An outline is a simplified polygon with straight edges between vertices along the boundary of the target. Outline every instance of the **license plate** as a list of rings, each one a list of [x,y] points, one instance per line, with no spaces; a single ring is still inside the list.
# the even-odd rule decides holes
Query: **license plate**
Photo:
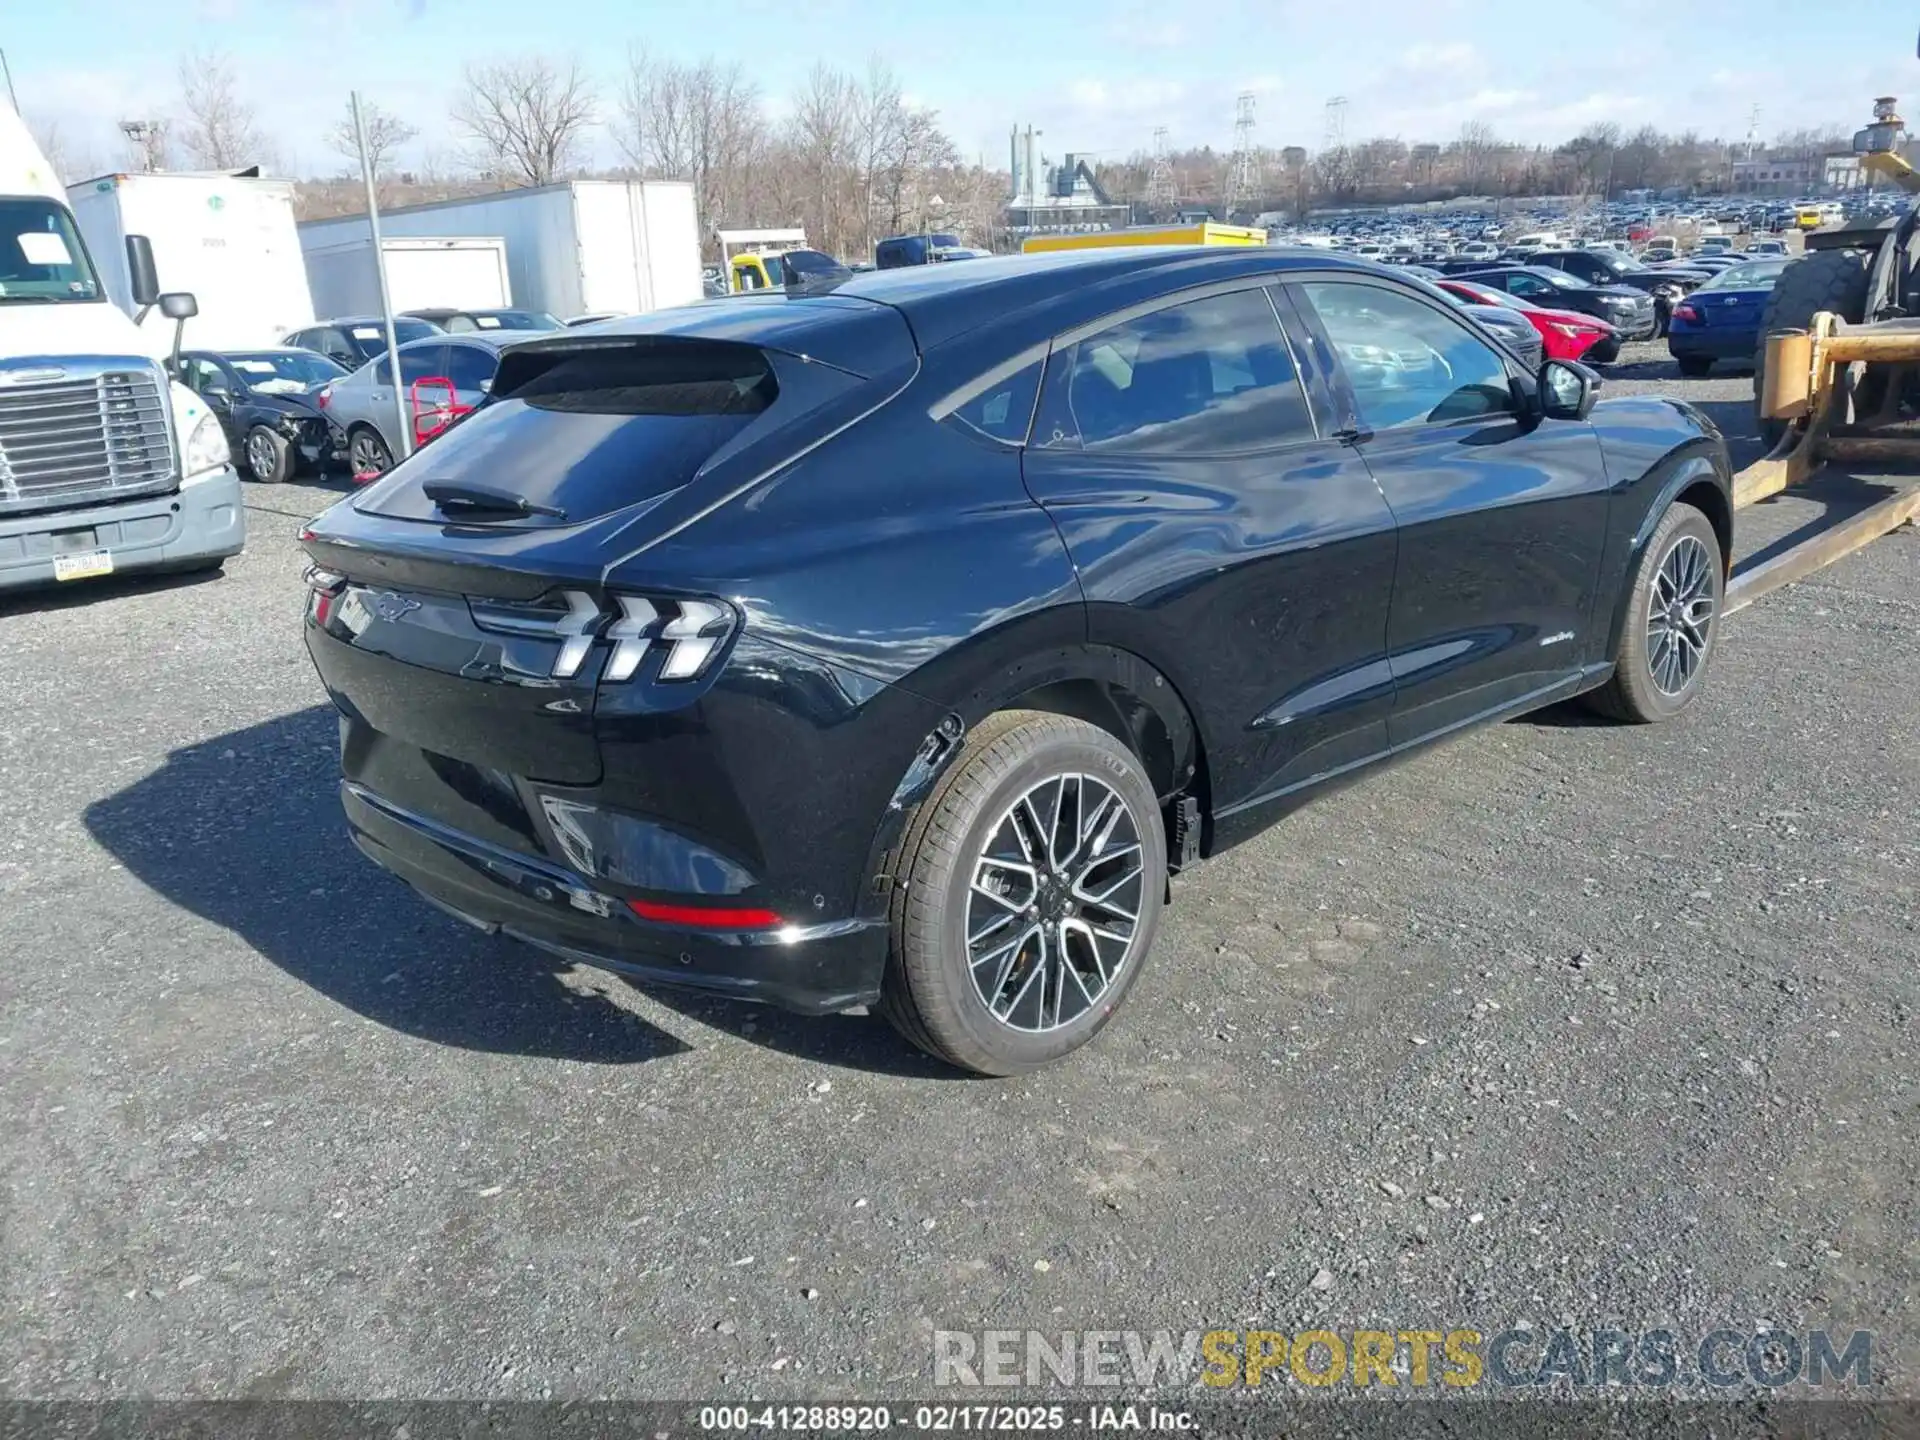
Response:
[[[93,551],[67,555],[58,555],[53,558],[56,581],[71,581],[111,574],[114,569],[113,557],[110,551]]]

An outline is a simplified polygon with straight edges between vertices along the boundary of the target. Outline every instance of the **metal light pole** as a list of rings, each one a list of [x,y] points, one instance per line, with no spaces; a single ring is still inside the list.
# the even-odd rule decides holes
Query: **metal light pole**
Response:
[[[359,94],[355,91],[349,94],[357,148],[365,186],[369,226],[378,282],[381,312],[392,379],[395,415],[402,459],[412,454],[413,443],[401,379],[401,367],[397,349],[396,329],[391,309],[388,283],[379,220],[375,176],[369,157]]]

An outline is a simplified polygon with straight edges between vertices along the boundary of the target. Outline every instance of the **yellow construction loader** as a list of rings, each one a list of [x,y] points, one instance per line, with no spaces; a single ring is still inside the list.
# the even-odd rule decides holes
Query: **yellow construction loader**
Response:
[[[1863,171],[1908,193],[1903,211],[1879,223],[1831,226],[1808,233],[1805,253],[1784,270],[1768,302],[1755,369],[1755,406],[1768,455],[1735,476],[1734,506],[1744,507],[1807,481],[1827,462],[1889,468],[1920,465],[1920,174],[1900,154],[1908,136],[1893,96],[1876,100],[1872,122],[1853,137]],[[1884,498],[1736,575],[1726,591],[1730,611],[1832,562],[1920,514],[1920,482],[1890,486]]]

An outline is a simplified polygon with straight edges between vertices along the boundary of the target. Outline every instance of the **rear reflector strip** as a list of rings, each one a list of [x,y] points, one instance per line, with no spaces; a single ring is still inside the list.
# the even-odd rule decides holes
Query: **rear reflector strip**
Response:
[[[778,914],[767,909],[693,906],[660,903],[630,898],[627,903],[637,916],[648,921],[691,928],[721,929],[770,930],[781,928],[785,923]]]

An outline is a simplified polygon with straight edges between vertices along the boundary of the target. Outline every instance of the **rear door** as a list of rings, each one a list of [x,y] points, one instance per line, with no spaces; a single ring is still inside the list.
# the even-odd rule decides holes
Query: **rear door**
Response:
[[[1089,639],[1147,656],[1167,672],[1203,724],[1219,820],[1384,750],[1393,689],[1384,650],[1395,537],[1391,515],[1365,464],[1314,408],[1266,287],[1258,279],[1124,311],[1055,339],[1024,463],[1028,489],[1056,520],[1089,603]]]
[[[1462,725],[1557,685],[1596,655],[1603,637],[1586,633],[1606,528],[1609,494],[1598,438],[1586,422],[1544,419],[1517,399],[1506,361],[1453,315],[1410,291],[1355,278],[1305,281],[1294,287],[1321,344],[1329,347],[1353,409],[1353,437],[1397,521],[1399,540],[1387,639],[1397,697],[1389,730],[1396,746]]]

